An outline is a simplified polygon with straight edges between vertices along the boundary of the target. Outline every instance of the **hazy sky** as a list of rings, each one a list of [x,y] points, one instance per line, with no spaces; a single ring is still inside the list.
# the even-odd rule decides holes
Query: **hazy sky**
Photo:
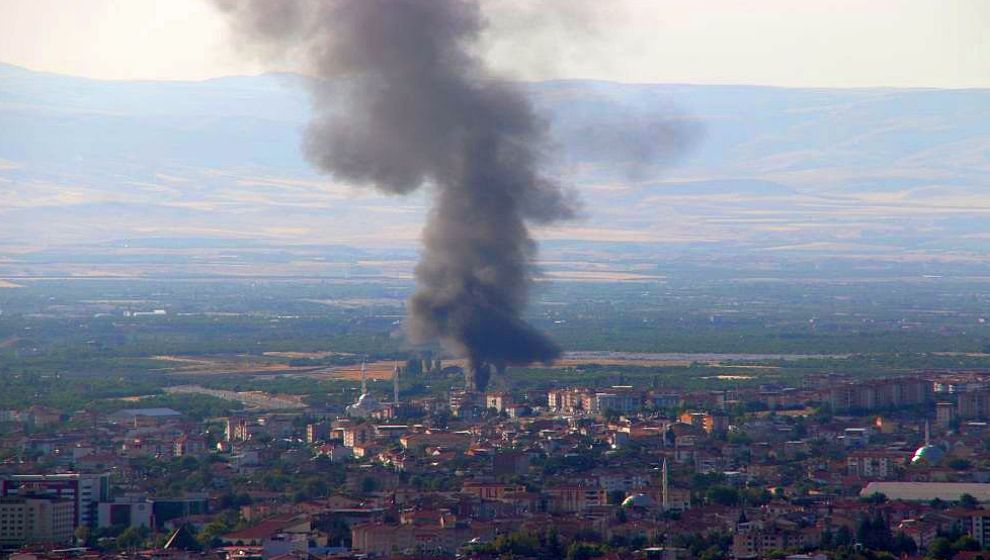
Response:
[[[586,78],[635,82],[740,83],[797,86],[893,86],[990,87],[990,0],[492,0],[484,2],[493,27],[483,50],[491,63],[504,73],[521,79]],[[224,22],[206,0],[0,0],[0,61],[34,69],[110,79],[195,79],[268,70],[228,40]]]

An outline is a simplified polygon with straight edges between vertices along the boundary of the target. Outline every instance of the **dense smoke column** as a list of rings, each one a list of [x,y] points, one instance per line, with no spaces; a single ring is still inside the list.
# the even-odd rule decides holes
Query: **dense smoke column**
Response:
[[[521,319],[532,278],[536,246],[528,231],[529,223],[548,223],[572,216],[572,206],[560,187],[538,173],[546,130],[521,92],[489,75],[474,50],[484,24],[477,0],[216,0],[235,26],[265,53],[273,56],[300,55],[321,81],[312,89],[316,117],[308,128],[304,149],[310,162],[344,180],[370,184],[387,193],[409,193],[427,182],[435,187],[434,202],[423,235],[423,252],[415,273],[418,287],[408,302],[407,332],[414,344],[439,339],[449,350],[469,357],[468,385],[484,391],[492,365],[499,372],[509,365],[551,361],[560,354],[557,346]]]

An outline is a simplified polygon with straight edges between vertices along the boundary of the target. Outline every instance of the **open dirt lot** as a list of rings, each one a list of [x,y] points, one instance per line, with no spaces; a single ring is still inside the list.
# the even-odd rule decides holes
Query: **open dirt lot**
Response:
[[[336,379],[358,381],[361,375],[362,364],[324,367],[293,367],[277,359],[319,358],[334,354],[330,352],[265,352],[262,357],[252,356],[158,356],[154,358],[162,361],[164,370],[170,373],[189,375],[203,375],[238,374],[260,376],[304,376],[320,379]],[[721,364],[728,360],[743,360],[752,357],[748,355],[691,354],[617,354],[599,355],[578,352],[564,357],[551,365],[535,364],[529,367],[558,369],[592,365],[642,367],[686,366],[696,362],[745,369],[775,369],[771,366],[737,364],[733,365]],[[391,379],[396,365],[402,365],[401,362],[388,360],[365,363],[368,379],[381,380]],[[442,365],[466,367],[466,359],[445,359]]]

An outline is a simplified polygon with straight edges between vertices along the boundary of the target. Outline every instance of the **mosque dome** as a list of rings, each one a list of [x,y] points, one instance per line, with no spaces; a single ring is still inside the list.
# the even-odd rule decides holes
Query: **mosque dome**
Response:
[[[641,493],[628,496],[622,503],[621,506],[625,508],[633,507],[644,508],[652,508],[656,505],[653,499],[646,495]]]
[[[922,465],[935,466],[940,462],[946,453],[944,449],[940,447],[931,444],[929,423],[926,420],[924,428],[924,445],[918,448],[911,460],[911,465]]]
[[[360,407],[366,408],[372,406],[376,406],[379,404],[376,398],[372,395],[368,393],[365,393],[360,396],[355,404]]]
[[[354,416],[365,417],[381,409],[383,407],[374,396],[368,393],[362,393],[355,403],[346,407],[346,411],[349,415]]]
[[[911,460],[911,464],[925,464],[932,466],[938,464],[945,455],[945,451],[936,445],[927,444],[917,449]]]

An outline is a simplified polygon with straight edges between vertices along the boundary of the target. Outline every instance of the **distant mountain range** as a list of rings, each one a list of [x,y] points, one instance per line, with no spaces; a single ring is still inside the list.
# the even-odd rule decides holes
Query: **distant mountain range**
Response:
[[[554,243],[625,243],[660,252],[672,247],[723,248],[750,252],[887,259],[986,259],[990,246],[990,90],[800,89],[742,86],[624,84],[583,81],[520,83],[546,118],[552,134],[548,172],[577,190],[585,203],[582,217],[573,223],[538,232],[539,238]],[[223,78],[197,82],[131,82],[90,80],[0,65],[0,260],[40,250],[133,239],[234,243],[343,245],[355,247],[414,247],[428,200],[428,191],[405,198],[383,197],[367,187],[343,185],[315,172],[301,157],[298,148],[309,110],[304,77],[286,74]]]

